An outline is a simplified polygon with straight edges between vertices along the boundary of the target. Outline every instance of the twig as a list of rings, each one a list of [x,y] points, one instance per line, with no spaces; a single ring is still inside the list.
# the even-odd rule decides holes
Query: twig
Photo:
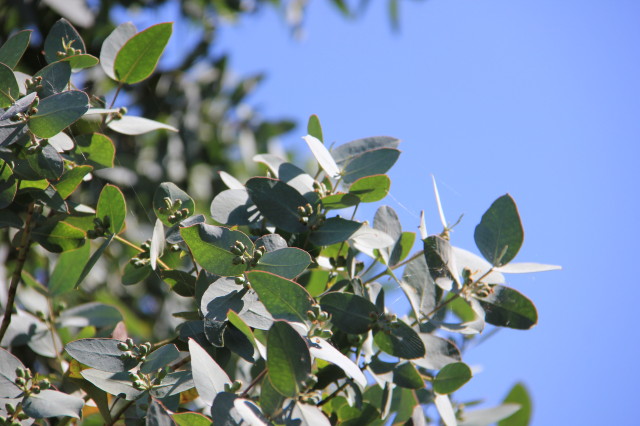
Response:
[[[266,368],[260,372],[247,387],[242,393],[239,398],[243,398],[246,397],[248,393],[251,389],[253,387],[259,382],[261,381],[266,374],[268,370]]]

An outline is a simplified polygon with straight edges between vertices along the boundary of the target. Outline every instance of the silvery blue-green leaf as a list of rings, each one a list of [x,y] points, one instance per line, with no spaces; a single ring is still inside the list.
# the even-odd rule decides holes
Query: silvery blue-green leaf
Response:
[[[272,251],[267,251],[260,259],[253,269],[269,272],[285,278],[293,279],[305,271],[311,262],[311,257],[306,251],[293,247],[287,247]]]
[[[211,204],[210,211],[211,217],[217,222],[224,225],[231,226],[235,225],[239,226],[248,225],[260,222],[263,218],[259,210],[250,198],[245,186],[239,189],[231,189],[225,190],[216,195]]]
[[[456,261],[455,263],[458,272],[458,276],[462,276],[463,269],[468,269],[474,273],[472,277],[477,278],[483,275],[491,269],[492,265],[484,259],[477,255],[464,249],[457,247],[452,247],[454,257]],[[499,268],[494,268],[482,281],[486,283],[497,284],[504,284],[506,281]]]
[[[364,152],[382,148],[397,148],[401,140],[392,137],[382,136],[359,139],[343,144],[335,148],[331,152],[333,157],[338,165],[342,167],[348,161]]]
[[[257,293],[261,301],[267,309],[274,319],[283,319],[287,321],[303,324],[307,321],[307,313],[313,302],[312,298],[309,294],[300,284],[269,272],[253,270],[245,274],[252,287]]]
[[[532,263],[516,263],[512,262],[508,264],[494,269],[497,271],[504,273],[529,273],[549,271],[556,270],[560,270],[563,268],[559,265],[555,265]]]
[[[20,95],[20,90],[18,83],[12,70],[10,67],[0,62],[0,108],[6,108],[12,105],[16,99],[18,99]]]
[[[86,53],[86,48],[83,40],[77,31],[66,19],[62,18],[55,22],[46,37],[44,43],[44,52],[47,63],[57,62],[60,59],[56,52],[65,51],[64,43],[75,49],[79,49],[81,53]]]
[[[154,397],[162,399],[175,395],[193,388],[194,386],[192,371],[186,371],[183,370],[170,373],[163,379],[161,384],[150,390],[150,394]]]
[[[59,61],[50,64],[38,71],[33,77],[42,77],[41,85],[44,86],[38,92],[40,97],[43,98],[55,94],[60,93],[66,89],[69,83],[69,80],[71,76],[71,67],[68,61]]]
[[[320,140],[313,136],[309,135],[303,137],[315,158],[330,179],[337,179],[340,174],[340,169],[331,155],[331,154]]]
[[[374,150],[365,152],[353,158],[345,163],[342,173],[342,179],[345,184],[350,184],[361,178],[368,176],[384,174],[394,165],[400,155],[400,151],[396,149],[381,148]]]
[[[311,426],[330,426],[331,423],[324,413],[318,406],[304,403],[297,401],[291,415],[291,420],[295,421],[300,420],[302,425]]]
[[[219,171],[218,173],[221,179],[229,189],[245,189],[245,186],[241,182],[231,175],[230,174],[223,171]]]
[[[265,248],[266,252],[269,252],[277,250],[288,247],[286,240],[278,234],[268,234],[258,238],[255,242],[255,247],[257,248],[261,247],[261,246]]]
[[[236,394],[225,392],[218,393],[213,402],[211,409],[211,417],[216,420],[216,425],[227,426],[240,426],[243,422],[243,418],[238,412],[234,405],[234,401],[239,398]]]
[[[247,180],[246,187],[250,197],[262,214],[275,226],[289,232],[301,233],[306,231],[308,227],[300,222],[300,216],[297,209],[304,206],[309,202],[298,191],[283,181],[275,179],[263,177],[255,177]]]
[[[339,367],[363,389],[367,386],[367,381],[361,369],[351,360],[325,340],[318,337],[314,337],[310,339],[309,350],[312,356],[330,362]]]
[[[197,391],[205,404],[212,405],[217,394],[224,391],[224,384],[231,384],[231,380],[226,373],[209,355],[195,340],[189,338],[189,350],[191,357],[192,371],[196,372],[193,378]]]
[[[459,333],[465,335],[471,335],[481,333],[485,325],[485,312],[477,300],[472,299],[468,302],[475,314],[475,316],[473,320],[461,323],[450,323],[437,321],[432,319],[430,323],[435,326],[449,332]]]
[[[153,231],[150,245],[149,256],[151,268],[155,271],[158,259],[162,256],[164,250],[165,242],[164,225],[160,219],[156,219],[156,222]]]
[[[270,154],[259,154],[253,157],[253,160],[264,164],[268,167],[273,176],[286,183],[295,189],[306,198],[310,202],[317,201],[317,195],[314,191],[314,179],[303,170],[293,164],[286,161],[276,155]]]
[[[498,406],[486,409],[473,410],[473,411],[465,409],[461,419],[458,424],[460,426],[486,426],[494,424],[497,422],[510,416],[520,409],[520,404],[507,403]]]
[[[411,419],[413,426],[427,426],[424,409],[423,409],[422,405],[419,404],[414,407],[412,412]]]
[[[84,406],[84,399],[53,390],[43,390],[37,394],[31,394],[24,399],[22,407],[25,413],[31,417],[38,419],[43,418],[64,416],[76,418],[80,418],[82,410]]]
[[[65,132],[61,132],[53,136],[48,139],[48,143],[55,148],[55,150],[59,153],[72,150],[75,146],[73,141]]]
[[[3,127],[14,123],[7,121],[11,118],[15,116],[19,113],[24,113],[30,108],[37,96],[37,93],[33,92],[17,100],[7,109],[0,115],[0,122],[7,120],[3,125]]]
[[[155,350],[148,355],[140,368],[140,371],[145,374],[155,373],[159,369],[167,366],[179,358],[180,354],[178,350],[174,344],[167,344]]]
[[[318,246],[326,246],[345,241],[352,237],[362,225],[362,223],[338,217],[333,217],[326,220],[326,222],[318,229],[312,232],[309,238],[309,241]]]
[[[447,426],[457,426],[457,422],[454,410],[448,395],[436,394],[434,400],[435,405],[443,423]]]
[[[228,311],[232,309],[245,322],[251,327],[265,330],[269,328],[274,320],[258,297],[257,293],[252,289],[246,289],[234,282],[234,278],[220,278],[207,287],[202,296],[200,308],[205,317],[213,320],[222,321],[226,321]]]
[[[445,366],[452,363],[461,361],[461,355],[460,351],[454,343],[449,340],[427,333],[417,333],[423,342],[426,349],[426,355],[419,359],[412,360],[413,363],[421,367],[431,370],[439,370]]]
[[[87,339],[82,339],[70,342],[64,347],[69,355],[78,361],[91,367],[107,372],[113,373],[127,371],[139,364],[137,360],[129,358],[121,358],[123,351],[117,347],[121,340],[105,338],[89,338]]]
[[[380,206],[376,212],[374,218],[373,228],[377,229],[385,233],[395,241],[396,243],[402,235],[402,227],[395,211],[390,206]],[[380,248],[379,252],[388,264],[390,259],[393,248],[388,248]]]
[[[434,192],[435,197],[437,205],[440,221],[442,225],[444,230],[448,229],[448,225],[446,220],[441,202],[439,193],[436,182],[435,178],[432,174],[432,180]]]
[[[132,401],[138,398],[142,393],[147,392],[133,388],[133,384],[129,376],[129,371],[123,371],[115,373],[90,368],[88,369],[82,370],[80,374],[88,381],[97,387],[112,395],[123,395],[125,400]]]
[[[117,54],[123,45],[138,32],[136,28],[131,22],[126,22],[119,25],[103,42],[100,54],[100,62],[101,66],[107,75],[113,80],[117,80],[114,70],[114,65]]]
[[[112,120],[108,123],[108,127],[112,130],[125,135],[138,135],[148,133],[157,130],[166,130],[174,132],[178,132],[178,129],[170,125],[162,123],[142,117],[130,116],[126,115],[121,118]]]
[[[19,359],[5,349],[0,347],[0,398],[17,398],[22,394],[22,390],[15,384],[16,372],[16,368],[24,368],[24,366]]]
[[[145,426],[175,426],[175,423],[165,407],[159,402],[154,398],[152,398],[146,413],[145,422]]]
[[[446,291],[451,291],[459,287],[458,276],[458,270],[452,248],[449,241],[437,235],[428,236],[424,241],[424,256],[432,278],[437,285]]]
[[[420,215],[420,219],[419,230],[421,239],[424,240],[428,237],[428,233],[427,231],[425,218],[424,211],[422,210]]]
[[[197,224],[201,224],[205,223],[205,219],[204,215],[198,214],[189,217],[168,229],[165,235],[165,239],[168,244],[178,244],[184,242],[180,233],[180,227],[188,227]]]
[[[97,302],[92,302],[80,305],[62,311],[57,320],[61,327],[84,327],[89,326],[102,327],[111,326],[116,324],[123,319],[122,315],[119,310],[112,306]]]
[[[431,277],[424,256],[420,256],[407,264],[404,270],[400,286],[405,293],[417,318],[421,318],[433,311],[436,306],[437,291],[435,283]]]
[[[244,421],[250,426],[266,426],[270,424],[269,420],[263,415],[259,407],[249,400],[242,398],[236,398],[234,401],[234,406]]]
[[[360,228],[351,235],[349,239],[355,248],[373,258],[377,258],[373,251],[375,249],[380,249],[389,247],[396,243],[394,239],[383,231],[370,227],[368,224],[364,223]]]
[[[30,116],[28,123],[29,129],[37,136],[41,138],[47,138],[52,137],[78,120],[89,109],[89,99],[86,93],[78,90],[70,90],[64,92],[52,95],[42,99],[38,106],[38,112]]]

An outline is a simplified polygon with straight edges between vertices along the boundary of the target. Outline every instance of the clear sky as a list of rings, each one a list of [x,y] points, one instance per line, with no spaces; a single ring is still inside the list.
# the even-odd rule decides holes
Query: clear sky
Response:
[[[268,118],[293,117],[303,125],[283,142],[305,153],[304,135],[307,116],[319,114],[327,142],[342,143],[365,136],[386,135],[401,137],[403,154],[390,174],[393,181],[389,203],[399,214],[406,230],[417,231],[419,211],[426,210],[428,229],[434,233],[441,231],[429,178],[432,173],[438,181],[442,200],[449,222],[465,215],[452,237],[453,244],[476,251],[472,233],[484,210],[500,195],[509,192],[518,203],[525,230],[525,243],[516,260],[560,264],[564,270],[510,278],[509,283],[534,301],[539,311],[539,325],[527,332],[506,330],[466,354],[465,362],[484,367],[458,395],[463,398],[487,397],[488,403],[498,403],[515,381],[524,380],[534,399],[534,425],[638,425],[637,388],[640,378],[640,347],[635,323],[640,295],[636,274],[638,223],[640,108],[640,3],[636,0],[473,0],[434,0],[402,3],[400,33],[390,31],[384,2],[372,2],[368,14],[356,21],[344,20],[323,1],[313,1],[304,25],[306,38],[295,41],[274,11],[243,19],[236,27],[224,27],[214,51],[231,53],[231,67],[243,75],[265,70],[269,78],[249,101]],[[372,210],[363,210],[359,218],[372,220]]]

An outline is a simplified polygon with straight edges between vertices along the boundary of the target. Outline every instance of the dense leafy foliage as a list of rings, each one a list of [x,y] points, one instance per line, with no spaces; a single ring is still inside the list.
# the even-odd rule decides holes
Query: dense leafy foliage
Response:
[[[452,403],[454,392],[472,379],[472,371],[462,360],[463,348],[488,326],[528,330],[538,322],[534,303],[508,285],[505,274],[553,270],[556,266],[513,262],[523,242],[523,229],[515,202],[508,193],[492,203],[473,234],[482,258],[451,244],[450,228],[442,213],[443,231],[430,236],[422,223],[420,236],[404,231],[392,207],[380,206],[371,225],[354,217],[359,204],[383,201],[392,183],[386,174],[399,158],[399,140],[389,137],[363,138],[328,149],[318,117],[311,116],[305,140],[318,165],[309,171],[271,153],[254,155],[255,162],[266,167],[265,173],[242,181],[222,171],[223,188],[204,204],[175,182],[160,182],[140,197],[129,177],[139,176],[117,161],[121,145],[152,134],[185,131],[164,122],[130,115],[125,108],[113,108],[123,87],[151,78],[172,31],[172,23],[161,23],[141,31],[129,24],[119,25],[104,41],[98,57],[87,52],[84,41],[71,23],[61,18],[44,39],[44,66],[30,75],[16,70],[30,43],[30,31],[17,32],[0,47],[0,222],[6,238],[8,283],[0,331],[0,414],[6,423],[29,424],[38,419],[80,419],[88,424],[143,420],[151,424],[329,424],[425,424],[433,421],[424,409],[434,405],[444,424],[527,424],[531,408],[526,389],[518,383],[500,407],[470,411],[462,400]],[[77,82],[86,73],[102,70],[116,85],[112,105]],[[411,307],[407,315],[393,312],[384,297],[389,286],[401,287]],[[417,238],[423,249],[412,251]],[[135,210],[148,212],[148,221]]]

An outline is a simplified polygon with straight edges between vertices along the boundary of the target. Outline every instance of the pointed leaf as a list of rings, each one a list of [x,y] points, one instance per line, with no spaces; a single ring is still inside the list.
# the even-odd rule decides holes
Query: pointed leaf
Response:
[[[82,410],[84,406],[84,399],[53,390],[48,389],[36,394],[32,394],[23,399],[22,408],[26,414],[30,417],[38,419],[43,418],[64,416],[76,418],[80,418]]]
[[[499,272],[506,273],[528,273],[549,271],[556,270],[561,270],[563,267],[556,265],[541,264],[535,263],[514,263],[512,262],[508,264],[495,269]]]
[[[64,347],[69,355],[81,363],[102,371],[115,373],[129,370],[138,364],[137,360],[130,358],[122,358],[123,351],[117,347],[122,342],[116,339],[98,338],[91,338],[87,339],[82,339],[70,342]]]
[[[156,221],[153,232],[150,245],[149,256],[151,268],[154,270],[156,269],[158,259],[162,256],[164,249],[165,244],[165,240],[164,227],[160,219],[156,219]]]
[[[0,48],[0,62],[12,69],[16,67],[27,48],[30,41],[32,30],[24,30],[16,33],[7,39],[5,43]]]
[[[114,65],[117,54],[124,44],[137,33],[136,27],[130,22],[126,22],[121,24],[111,32],[111,33],[104,41],[101,48],[100,57],[100,63],[102,68],[109,77],[114,80],[117,80],[114,70]]]
[[[231,380],[226,373],[210,356],[195,340],[190,338],[188,343],[191,356],[192,369],[195,373],[193,379],[197,390],[203,401],[208,405],[212,405],[217,394],[224,391],[225,384],[231,384]]]
[[[47,63],[57,62],[59,59],[57,52],[65,52],[64,44],[75,49],[79,49],[81,53],[86,53],[86,50],[84,42],[78,32],[66,19],[62,18],[55,23],[47,35],[44,44],[44,52]]]
[[[442,368],[433,380],[433,391],[439,394],[449,394],[455,391],[461,387],[471,379],[472,375],[471,369],[463,362],[458,362],[449,364]]]
[[[499,421],[498,426],[528,426],[530,422],[532,411],[532,402],[526,387],[521,383],[517,383],[510,391],[502,403],[507,404],[511,403],[520,405],[520,409],[510,416]]]
[[[307,318],[307,313],[311,308],[313,301],[311,297],[303,287],[294,282],[268,272],[258,271],[250,271],[246,275],[252,287],[257,293],[260,300],[275,319],[281,319],[294,322],[306,323]]]
[[[440,221],[443,227],[443,231],[448,229],[448,226],[444,213],[439,194],[435,178],[432,174],[432,179],[434,191],[435,196],[439,215]]]
[[[10,67],[0,62],[0,108],[6,108],[11,106],[20,96],[18,83],[12,70]]]
[[[311,371],[311,360],[308,347],[303,339],[298,332],[291,327],[287,322],[281,321],[275,321],[268,333],[267,338],[267,368],[269,372],[269,380],[274,389],[284,396],[294,398],[305,388],[304,384],[308,377]]]
[[[41,100],[38,106],[38,112],[30,117],[28,124],[30,130],[37,136],[41,138],[48,138],[55,135],[75,122],[88,110],[89,98],[84,92],[76,90],[71,90],[49,96]]]
[[[474,238],[477,246],[484,257],[491,263],[496,266],[506,265],[516,256],[523,242],[524,237],[524,233],[516,205],[512,197],[508,193],[496,200],[484,214],[480,223],[475,229]]]
[[[330,362],[339,367],[363,389],[367,386],[367,381],[361,369],[350,359],[337,349],[335,348],[325,340],[318,337],[310,339],[309,349],[312,356]]]
[[[178,132],[178,129],[170,125],[142,117],[139,117],[126,115],[121,118],[110,120],[107,126],[112,130],[119,133],[127,135],[139,135],[158,130],[166,130],[174,132]]]
[[[531,329],[537,322],[538,318],[535,306],[530,300],[516,290],[499,285],[491,286],[492,291],[486,298],[477,298],[480,304],[485,311],[485,319],[488,323],[499,326],[517,329]]]
[[[116,56],[113,67],[115,76],[118,81],[129,84],[133,84],[141,81],[149,77],[154,70],[164,49],[168,42],[172,32],[172,23],[163,23],[152,26],[130,38],[120,49]]]
[[[0,398],[18,398],[23,392],[15,383],[15,379],[17,378],[16,371],[17,368],[24,368],[24,366],[20,360],[4,348],[0,348]]]
[[[520,404],[507,403],[495,407],[470,411],[465,411],[459,424],[461,426],[485,426],[494,424],[499,421],[512,415],[520,409]]]
[[[393,371],[393,381],[397,386],[409,389],[422,389],[425,385],[424,381],[414,366],[411,362],[404,362],[395,367]]]
[[[245,186],[241,182],[231,175],[230,174],[223,171],[218,171],[218,174],[220,178],[225,184],[230,189],[240,189],[245,190]]]
[[[392,324],[388,334],[382,330],[374,332],[374,341],[380,349],[387,353],[400,358],[409,359],[422,358],[425,354],[425,347],[417,332],[403,321],[399,320],[398,322]]]
[[[320,141],[320,142],[324,142],[322,128],[319,119],[317,115],[313,114],[309,118],[307,126],[307,131],[310,136],[314,137]]]
[[[308,135],[303,137],[303,138],[309,147],[317,162],[318,162],[329,178],[334,179],[338,178],[340,174],[340,170],[330,153],[321,141],[315,137],[310,135]]]
[[[331,292],[322,297],[321,302],[322,309],[330,314],[331,323],[345,333],[358,334],[365,333],[371,329],[378,315],[375,305],[365,298],[352,294],[347,293]]]
[[[109,229],[110,233],[117,234],[123,230],[125,223],[126,211],[127,211],[125,199],[123,194],[119,188],[110,184],[106,184],[102,190],[97,204],[96,215],[104,224],[107,217],[110,224]]]

